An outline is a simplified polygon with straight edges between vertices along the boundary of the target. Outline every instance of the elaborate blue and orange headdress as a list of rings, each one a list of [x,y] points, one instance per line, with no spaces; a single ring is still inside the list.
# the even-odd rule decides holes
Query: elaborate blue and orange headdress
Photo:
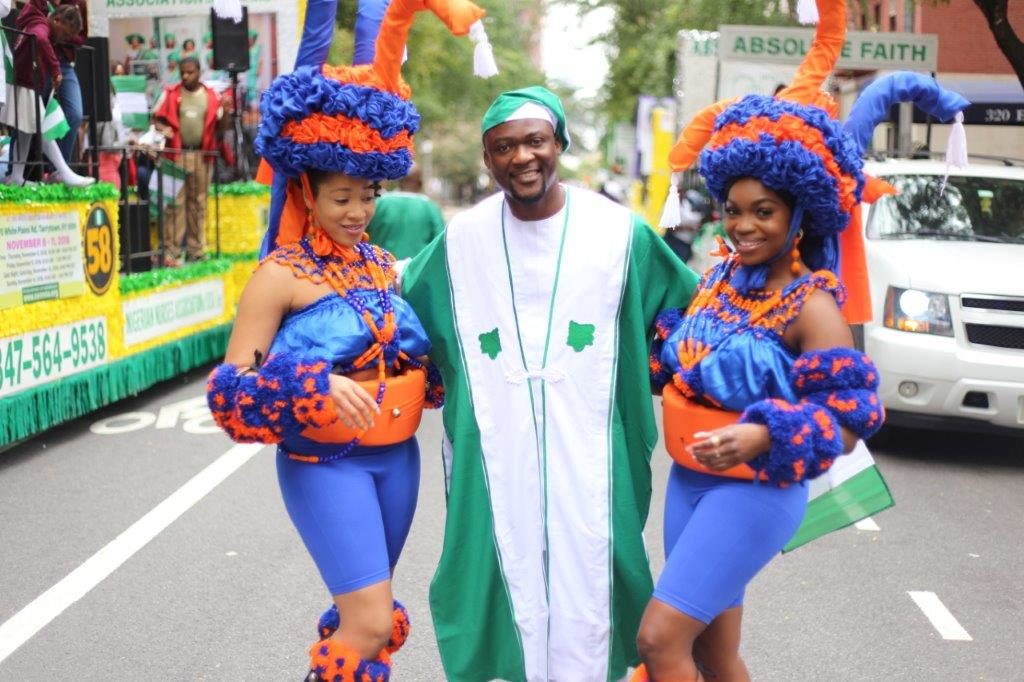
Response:
[[[274,171],[270,224],[261,255],[277,246],[300,238],[309,228],[303,187],[306,171],[318,170],[377,180],[394,180],[405,176],[413,164],[413,136],[419,128],[420,116],[410,100],[411,90],[400,75],[407,37],[416,11],[429,10],[439,17],[454,35],[471,34],[478,45],[488,46],[480,21],[486,12],[468,0],[378,0],[359,4],[356,53],[369,62],[350,66],[324,66],[336,4],[334,0],[312,0],[309,4],[296,69],[275,79],[261,97],[261,124],[255,144],[256,151]],[[375,46],[366,46],[376,38]]]
[[[862,155],[875,125],[884,118],[891,103],[911,100],[941,120],[948,120],[969,104],[963,97],[942,90],[932,78],[910,73],[893,74],[876,82],[863,93],[844,127],[837,119],[838,105],[821,87],[836,63],[844,41],[847,20],[845,0],[817,0],[820,18],[812,45],[798,69],[792,84],[773,96],[754,95],[717,103],[701,111],[685,128],[669,156],[670,166],[675,173],[690,167],[699,157],[700,171],[712,196],[723,202],[732,183],[742,177],[754,177],[773,190],[789,194],[795,201],[786,254],[800,229],[804,229],[804,255],[810,268],[841,272],[839,234],[847,227],[862,201],[872,201],[893,190],[884,181],[864,176]],[[763,286],[768,267],[742,268],[734,285],[744,289]],[[861,286],[866,294],[866,282],[850,282],[851,272],[864,273],[862,264],[845,273],[848,287]],[[855,230],[858,250],[862,254],[859,231]]]

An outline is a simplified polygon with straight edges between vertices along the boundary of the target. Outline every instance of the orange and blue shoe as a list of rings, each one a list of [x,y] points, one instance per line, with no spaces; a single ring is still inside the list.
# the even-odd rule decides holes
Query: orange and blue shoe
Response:
[[[353,650],[344,644],[334,639],[325,639],[314,644],[310,650],[310,669],[303,682],[388,682],[391,670],[390,657],[386,649],[381,651],[376,659],[367,660],[362,658]]]

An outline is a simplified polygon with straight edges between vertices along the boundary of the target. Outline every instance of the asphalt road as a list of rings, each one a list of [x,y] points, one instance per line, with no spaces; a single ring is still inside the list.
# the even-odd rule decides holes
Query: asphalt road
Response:
[[[302,680],[318,614],[330,602],[284,510],[277,490],[272,448],[236,447],[213,427],[202,406],[205,372],[197,371],[0,453],[0,681],[219,680]],[[861,529],[850,527],[776,559],[748,588],[743,652],[755,680],[1001,680],[1024,681],[1024,542],[1024,441],[917,432],[872,448],[898,503]],[[409,643],[395,659],[395,682],[443,680],[425,597],[438,556],[444,519],[439,417],[428,413],[419,434],[424,459],[419,509],[396,579],[395,593],[410,608],[414,628]],[[661,506],[668,456],[655,451],[655,498],[647,531],[654,573],[662,568]]]

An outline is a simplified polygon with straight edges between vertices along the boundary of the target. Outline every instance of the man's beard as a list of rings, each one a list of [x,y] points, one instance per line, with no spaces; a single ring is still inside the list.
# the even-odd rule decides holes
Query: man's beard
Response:
[[[544,182],[542,187],[536,194],[527,196],[519,194],[510,187],[506,193],[517,202],[524,205],[533,205],[539,203],[546,195],[554,184],[553,176],[545,176]]]

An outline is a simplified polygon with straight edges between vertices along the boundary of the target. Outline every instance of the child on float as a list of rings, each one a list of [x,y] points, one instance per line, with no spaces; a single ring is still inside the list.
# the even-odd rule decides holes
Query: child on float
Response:
[[[666,494],[664,539],[667,562],[641,622],[637,643],[644,663],[633,680],[750,680],[739,651],[745,586],[788,543],[800,525],[808,503],[808,481],[826,472],[835,460],[880,429],[885,415],[878,394],[878,371],[868,357],[856,349],[842,310],[847,291],[839,278],[839,233],[847,228],[858,205],[885,190],[884,184],[864,176],[861,156],[876,122],[894,101],[912,99],[945,121],[969,103],[940,89],[933,80],[901,74],[877,81],[862,107],[855,107],[845,128],[834,118],[837,106],[820,88],[836,61],[846,29],[846,3],[842,0],[817,0],[821,18],[814,41],[792,84],[773,97],[756,95],[717,104],[702,112],[685,130],[669,158],[674,170],[686,169],[700,153],[700,168],[709,192],[724,204],[724,227],[733,248],[720,243],[724,260],[707,271],[688,310],[663,313],[651,358],[652,380],[663,392],[666,446],[673,458]],[[850,281],[851,287],[866,287],[866,282]]]
[[[263,96],[261,126],[255,148],[274,170],[278,201],[267,240],[272,248],[244,289],[224,362],[209,375],[208,401],[215,420],[234,441],[276,443],[278,478],[285,506],[334,600],[334,623],[321,623],[320,640],[311,647],[308,680],[386,680],[390,673],[390,654],[402,646],[409,631],[408,613],[392,596],[391,578],[412,522],[419,485],[419,451],[414,435],[423,405],[440,406],[442,392],[439,376],[425,359],[431,346],[413,310],[395,291],[394,257],[367,242],[366,231],[383,181],[402,178],[412,165],[412,136],[420,121],[399,71],[406,37],[415,10],[394,2],[381,27],[375,61],[366,66],[322,66],[327,49],[311,49],[306,37],[332,25],[335,3],[318,0],[309,4],[298,69],[277,79]],[[454,34],[464,34],[484,13],[465,0],[432,3]]]

